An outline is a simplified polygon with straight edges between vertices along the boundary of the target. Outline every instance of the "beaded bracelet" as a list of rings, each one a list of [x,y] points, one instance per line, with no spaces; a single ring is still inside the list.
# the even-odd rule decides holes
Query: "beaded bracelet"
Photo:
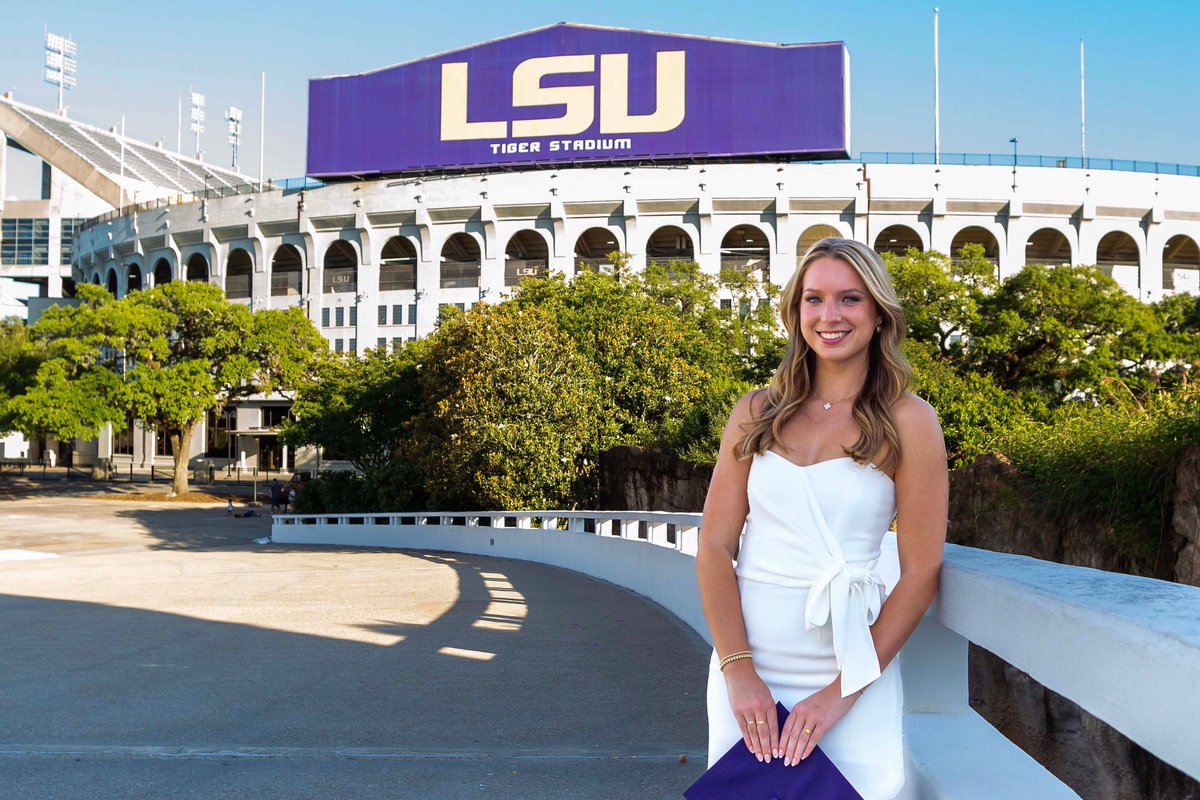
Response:
[[[719,666],[720,670],[723,671],[726,665],[734,661],[744,659],[752,658],[752,652],[748,651],[740,651],[727,656],[720,661]]]

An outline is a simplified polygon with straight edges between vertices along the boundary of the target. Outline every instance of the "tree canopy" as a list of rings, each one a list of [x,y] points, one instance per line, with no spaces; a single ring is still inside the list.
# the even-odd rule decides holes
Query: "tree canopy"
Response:
[[[1172,356],[1170,341],[1155,310],[1127,294],[1117,283],[1094,266],[1052,267],[1031,264],[1006,280],[996,291],[979,299],[979,319],[970,329],[969,361],[975,370],[992,376],[1002,387],[1015,391],[1029,389],[1064,396],[1073,392],[1095,390],[1104,377],[1119,377],[1144,390],[1151,387],[1164,362]]]
[[[79,286],[79,306],[52,306],[31,329],[33,339],[44,344],[47,356],[26,392],[9,404],[24,430],[49,432],[61,439],[96,436],[106,423],[125,424],[132,418],[167,434],[175,460],[174,493],[187,492],[187,467],[193,433],[209,411],[218,411],[234,400],[291,389],[316,368],[327,348],[322,337],[299,308],[255,312],[227,300],[219,287],[197,282],[172,282],[116,300],[101,287]]]
[[[369,471],[382,467],[398,456],[411,419],[421,407],[420,368],[427,358],[430,340],[418,340],[392,352],[382,348],[369,349],[359,358],[333,358],[323,361],[308,379],[299,385],[292,418],[284,423],[280,434],[284,441],[293,445],[317,444],[344,457],[360,470]]]
[[[611,437],[616,422],[604,415],[600,376],[595,365],[579,352],[569,335],[556,325],[549,309],[513,304],[481,305],[447,320],[433,340],[419,378],[424,402],[413,422],[407,457],[419,465],[430,500],[439,508],[552,508],[569,504],[581,494],[588,494],[585,484],[594,477],[599,447]]]
[[[30,338],[29,330],[23,321],[15,317],[0,318],[0,435],[19,429],[20,425],[12,405],[14,398],[24,393],[35,380],[38,368],[44,358],[44,348]]]
[[[980,301],[996,287],[993,264],[985,258],[982,245],[970,244],[961,249],[958,260],[934,251],[921,252],[912,247],[904,257],[885,252],[884,259],[891,275],[897,296],[906,313],[909,339],[932,345],[943,355],[960,355],[963,350],[963,336],[980,322]]]

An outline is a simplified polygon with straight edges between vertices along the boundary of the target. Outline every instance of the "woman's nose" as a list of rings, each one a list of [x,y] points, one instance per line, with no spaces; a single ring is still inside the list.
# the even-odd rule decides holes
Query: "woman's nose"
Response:
[[[840,317],[840,310],[837,303],[824,303],[822,310],[822,319],[825,321],[837,321]]]

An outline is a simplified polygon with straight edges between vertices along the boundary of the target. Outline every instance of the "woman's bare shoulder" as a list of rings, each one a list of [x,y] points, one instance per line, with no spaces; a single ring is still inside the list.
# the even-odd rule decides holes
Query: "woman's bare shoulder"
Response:
[[[944,442],[942,430],[936,409],[924,399],[911,392],[906,392],[893,407],[893,416],[903,451],[911,451],[914,447],[924,450],[944,452]]]
[[[937,412],[932,405],[922,398],[910,391],[906,391],[893,407],[893,414],[896,421],[900,425],[921,427],[932,424],[940,428]]]
[[[767,391],[764,387],[749,391],[740,397],[731,413],[731,421],[735,419],[739,422],[748,421],[761,414]]]

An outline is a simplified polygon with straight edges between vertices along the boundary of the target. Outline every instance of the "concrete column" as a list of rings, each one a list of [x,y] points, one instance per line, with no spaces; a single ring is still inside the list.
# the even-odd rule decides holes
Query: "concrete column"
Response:
[[[0,130],[0,212],[4,211],[4,201],[7,194],[7,175],[8,155],[7,134],[2,130]]]
[[[699,256],[708,255],[714,252],[714,244],[712,230],[712,224],[713,206],[711,197],[704,193],[698,200],[698,213],[699,217],[697,241],[695,245],[695,254]],[[716,242],[716,251],[719,259],[719,242]]]

